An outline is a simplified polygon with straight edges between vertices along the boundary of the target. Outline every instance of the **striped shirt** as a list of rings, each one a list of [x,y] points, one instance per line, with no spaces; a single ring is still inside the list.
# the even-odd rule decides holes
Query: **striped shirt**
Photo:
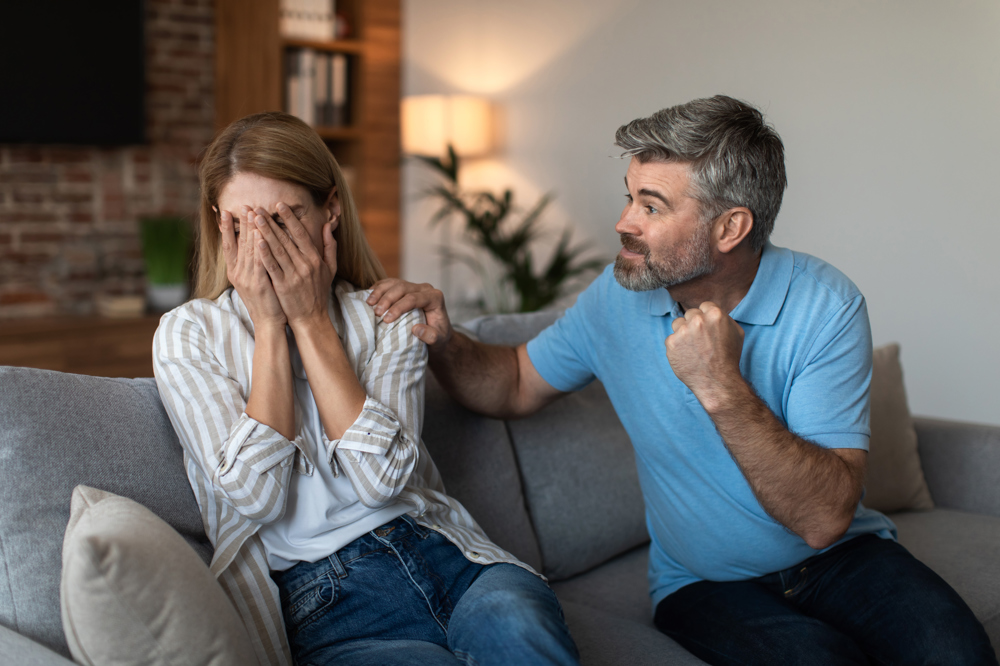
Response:
[[[153,341],[154,372],[161,398],[183,448],[187,474],[202,514],[205,531],[215,548],[211,569],[244,621],[261,664],[292,665],[277,589],[269,574],[266,551],[257,531],[282,517],[292,474],[312,474],[314,465],[325,464],[348,476],[363,505],[376,509],[400,500],[413,508],[407,512],[422,525],[441,533],[476,563],[507,562],[531,569],[491,542],[464,507],[445,493],[441,478],[420,437],[423,408],[423,379],[427,361],[427,347],[410,333],[422,315],[415,310],[386,325],[365,301],[370,292],[337,279],[327,310],[367,396],[361,414],[339,440],[324,439],[325,459],[314,461],[306,454],[301,411],[296,405],[296,439],[291,441],[244,412],[251,389],[254,328],[247,309],[233,288],[214,300],[195,299],[163,316]]]

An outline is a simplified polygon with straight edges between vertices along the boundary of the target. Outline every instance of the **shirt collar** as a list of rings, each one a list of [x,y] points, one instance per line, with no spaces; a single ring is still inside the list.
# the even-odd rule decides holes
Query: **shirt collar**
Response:
[[[794,262],[793,253],[787,249],[777,247],[768,242],[763,249],[757,273],[747,294],[730,314],[734,320],[751,325],[773,325],[784,303],[791,279]],[[675,317],[682,315],[679,304],[673,300],[666,287],[648,292],[648,313],[653,316],[664,316],[671,312]]]
[[[747,294],[730,314],[734,320],[751,325],[773,325],[784,304],[788,292],[794,265],[794,255],[789,249],[776,247],[768,241],[763,249],[756,276]]]

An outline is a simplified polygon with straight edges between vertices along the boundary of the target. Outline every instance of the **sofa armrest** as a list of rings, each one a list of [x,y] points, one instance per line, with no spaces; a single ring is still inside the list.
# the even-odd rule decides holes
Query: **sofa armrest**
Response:
[[[914,417],[913,422],[917,433],[920,458],[931,495],[936,505],[943,508],[1000,516],[1000,427],[918,417]]]
[[[76,666],[73,662],[44,646],[0,624],[0,653],[3,657],[3,663],[16,664],[20,666]]]

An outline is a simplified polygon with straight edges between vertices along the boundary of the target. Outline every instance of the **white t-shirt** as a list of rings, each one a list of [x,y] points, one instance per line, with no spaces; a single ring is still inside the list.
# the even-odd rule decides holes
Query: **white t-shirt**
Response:
[[[336,476],[326,456],[323,440],[323,428],[314,396],[306,378],[300,355],[293,337],[289,334],[289,344],[293,373],[297,422],[298,428],[308,446],[307,453],[314,469],[312,476],[293,472],[288,489],[285,512],[282,518],[261,528],[258,533],[264,545],[270,570],[286,570],[301,561],[315,562],[333,553],[362,535],[402,515],[413,507],[398,501],[378,509],[371,509],[362,504],[347,475],[342,473]]]

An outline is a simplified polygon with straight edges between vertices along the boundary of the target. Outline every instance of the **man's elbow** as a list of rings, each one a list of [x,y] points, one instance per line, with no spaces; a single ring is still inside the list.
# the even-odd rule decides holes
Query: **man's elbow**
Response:
[[[854,511],[843,511],[822,521],[813,528],[804,532],[801,536],[810,547],[815,550],[823,550],[837,543],[847,532],[853,520]]]

